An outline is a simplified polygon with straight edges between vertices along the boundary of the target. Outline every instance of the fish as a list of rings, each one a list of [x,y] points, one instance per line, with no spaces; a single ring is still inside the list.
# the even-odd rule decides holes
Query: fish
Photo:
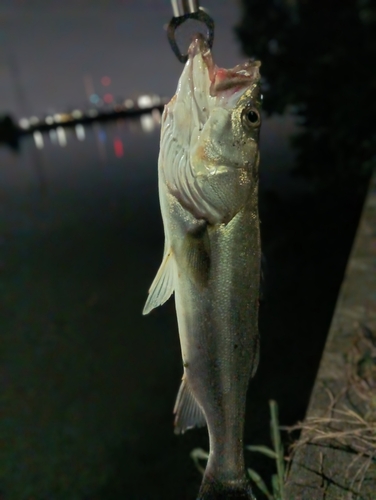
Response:
[[[205,38],[198,34],[193,38],[188,51],[188,58],[178,83],[176,94],[165,107],[162,117],[158,173],[159,198],[165,236],[165,242],[162,263],[150,288],[143,315],[163,304],[174,294],[183,365],[183,376],[174,409],[175,433],[184,433],[188,428],[208,426],[210,452],[197,500],[224,499],[254,499],[245,471],[243,443],[246,398],[249,380],[256,373],[259,357],[258,316],[261,260],[258,201],[259,135],[261,120],[260,61],[249,61],[226,70],[217,66]]]

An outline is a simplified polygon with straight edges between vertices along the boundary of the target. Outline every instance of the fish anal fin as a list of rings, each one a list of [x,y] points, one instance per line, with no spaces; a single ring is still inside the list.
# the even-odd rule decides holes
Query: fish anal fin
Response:
[[[187,384],[185,377],[183,377],[176,401],[174,409],[175,418],[174,423],[175,428],[174,430],[175,434],[183,433],[187,430],[196,427],[202,427],[206,425],[206,421],[205,416],[201,408],[198,404]]]
[[[143,315],[147,314],[153,309],[161,305],[166,302],[174,291],[175,271],[174,260],[171,249],[166,252],[161,265],[153,282],[149,290],[149,294],[143,310]]]

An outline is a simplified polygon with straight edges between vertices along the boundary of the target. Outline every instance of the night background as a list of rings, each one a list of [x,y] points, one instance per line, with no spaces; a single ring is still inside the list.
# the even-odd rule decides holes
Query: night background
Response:
[[[174,436],[172,410],[183,373],[173,299],[144,318],[141,314],[147,292],[161,261],[164,238],[157,191],[158,113],[138,118],[114,120],[85,127],[22,137],[16,145],[4,137],[0,151],[0,500],[114,500],[122,498],[152,500],[194,500],[202,478],[188,455],[194,447],[208,448],[206,429],[192,430],[181,436]],[[202,2],[216,22],[214,57],[218,66],[231,67],[250,57],[261,58],[264,94],[264,118],[261,135],[260,210],[264,273],[260,316],[261,358],[259,369],[249,388],[244,443],[270,445],[268,400],[278,401],[281,425],[292,425],[304,417],[364,199],[368,178],[376,162],[375,94],[376,90],[376,2],[372,0],[209,0]],[[163,27],[173,16],[169,0],[2,1],[0,5],[0,116],[11,116],[14,124],[25,118],[50,116],[102,103],[106,106],[145,95],[173,96],[182,67],[170,50]],[[246,452],[246,463],[266,479],[274,472],[272,460]]]

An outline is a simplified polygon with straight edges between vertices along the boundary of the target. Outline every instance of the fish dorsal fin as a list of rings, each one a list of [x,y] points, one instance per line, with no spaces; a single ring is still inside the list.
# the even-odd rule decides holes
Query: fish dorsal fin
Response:
[[[147,315],[151,310],[165,303],[170,297],[174,290],[174,279],[175,271],[174,260],[171,248],[169,248],[165,253],[162,263],[152,284],[149,290],[149,294],[143,310],[143,315]]]
[[[184,377],[183,377],[174,408],[175,419],[174,424],[175,428],[174,432],[177,434],[183,433],[187,430],[196,427],[202,427],[206,425],[206,420],[203,412],[189,388]]]

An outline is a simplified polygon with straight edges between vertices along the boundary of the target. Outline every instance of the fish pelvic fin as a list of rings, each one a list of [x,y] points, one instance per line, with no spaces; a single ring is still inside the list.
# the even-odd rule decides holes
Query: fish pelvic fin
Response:
[[[173,413],[175,414],[174,426],[175,426],[174,432],[177,434],[183,433],[187,430],[196,427],[202,427],[206,425],[206,419],[202,409],[197,402],[186,382],[185,376],[184,375],[178,393]]]
[[[256,499],[252,492],[251,486],[245,481],[240,484],[234,484],[222,483],[212,480],[206,477],[205,476],[197,498],[197,500],[256,500]]]
[[[143,315],[147,315],[150,311],[166,302],[173,293],[175,285],[175,271],[174,258],[170,247],[165,253],[162,263],[152,284],[149,290],[149,294],[143,310]]]

